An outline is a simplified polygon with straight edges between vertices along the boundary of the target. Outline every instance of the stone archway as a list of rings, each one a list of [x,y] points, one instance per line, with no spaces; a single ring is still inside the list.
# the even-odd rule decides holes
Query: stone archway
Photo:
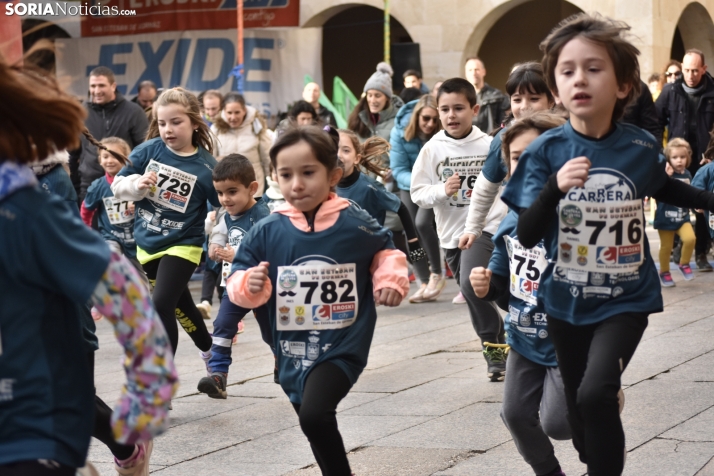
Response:
[[[477,56],[482,59],[487,69],[486,81],[493,86],[503,90],[507,79],[514,64],[525,61],[540,61],[542,57],[538,45],[561,20],[582,11],[578,6],[564,0],[513,0],[497,6],[482,19],[472,33],[464,49],[461,64],[463,65],[469,57]],[[538,22],[534,22],[532,18],[538,18]]]
[[[710,63],[714,63],[714,22],[705,7],[701,4],[697,2],[692,2],[687,5],[682,12],[677,23],[673,37],[670,52],[670,57],[679,61],[682,60],[684,52],[689,49],[694,48],[701,50],[704,54],[706,60]]]

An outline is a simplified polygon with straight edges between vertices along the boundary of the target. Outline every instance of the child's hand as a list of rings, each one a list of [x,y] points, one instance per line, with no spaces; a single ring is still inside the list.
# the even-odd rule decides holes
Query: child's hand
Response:
[[[668,163],[667,162],[665,169],[666,172],[668,176],[672,176],[674,172],[674,170],[670,164]]]
[[[208,251],[208,255],[210,259],[214,261],[218,261],[217,251],[221,249],[219,245],[214,243],[210,243],[209,246]]]
[[[248,280],[248,289],[250,293],[255,294],[261,292],[264,288],[266,282],[268,278],[268,272],[269,262],[261,262],[259,265],[251,269]]]
[[[489,269],[481,267],[472,268],[469,278],[472,286],[477,297],[481,298],[485,297],[488,293],[490,286],[490,279],[492,275],[492,271]]]
[[[587,157],[582,156],[570,160],[563,165],[557,174],[557,181],[559,190],[564,193],[574,187],[583,187],[588,177],[588,173],[591,166],[591,163]]]
[[[153,185],[157,184],[158,180],[157,176],[155,172],[151,171],[146,173],[138,179],[137,188],[140,190],[144,190],[149,188]]]
[[[208,217],[210,221],[215,221],[216,216],[216,212],[217,211],[213,210],[208,213]]]
[[[225,262],[232,262],[235,256],[235,251],[228,243],[225,248],[218,248],[215,252],[216,256]]]
[[[467,232],[463,233],[459,240],[458,247],[459,249],[464,250],[469,249],[477,238],[476,234],[466,233]]]
[[[375,303],[378,305],[384,305],[390,307],[396,307],[401,303],[402,299],[402,295],[397,291],[393,289],[389,288],[385,288],[375,291],[374,295]]]
[[[448,198],[453,195],[459,190],[461,183],[459,175],[456,173],[448,178],[445,184],[445,192]]]

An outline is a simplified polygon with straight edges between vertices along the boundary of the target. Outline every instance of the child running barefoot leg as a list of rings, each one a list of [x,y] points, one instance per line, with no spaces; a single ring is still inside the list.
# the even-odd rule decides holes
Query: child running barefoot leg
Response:
[[[198,102],[194,95],[180,88],[174,88],[163,92],[153,106],[153,114],[148,136],[153,137],[133,150],[129,163],[117,175],[111,187],[117,199],[135,201],[136,210],[135,231],[138,258],[154,286],[153,301],[169,336],[174,354],[178,343],[178,321],[200,350],[201,357],[206,363],[210,357],[211,337],[188,289],[188,283],[200,260],[204,238],[204,220],[207,214],[207,201],[218,208],[219,203],[210,175],[217,162],[211,154],[212,144],[207,126],[201,117]]]
[[[650,134],[632,125],[617,123],[628,103],[640,92],[638,50],[624,38],[628,25],[588,14],[580,14],[564,20],[541,44],[544,54],[543,64],[548,84],[570,114],[570,120],[563,126],[547,132],[534,140],[520,158],[518,167],[501,198],[520,215],[517,227],[519,242],[528,249],[543,241],[550,264],[541,277],[540,298],[548,315],[548,332],[554,344],[564,385],[574,445],[591,476],[620,475],[624,468],[625,437],[619,413],[620,376],[631,360],[648,322],[648,315],[663,310],[661,291],[644,229],[643,198],[647,196],[681,207],[714,209],[714,194],[699,190],[667,175],[659,158],[659,146]]]
[[[529,251],[519,243],[516,231],[518,216],[511,210],[501,223],[494,237],[495,248],[487,268],[477,267],[471,270],[470,282],[477,297],[490,301],[507,296],[509,313],[506,319],[507,342],[510,347],[501,416],[514,439],[518,451],[537,476],[564,476],[550,439],[563,440],[571,438],[567,416],[564,390],[553,345],[547,334],[546,311],[537,301],[540,276],[547,266],[546,253],[541,243]],[[515,121],[502,136],[503,157],[509,174],[515,171],[521,153],[539,134],[565,123],[563,115],[540,112]]]
[[[285,133],[272,148],[270,154],[286,204],[252,228],[244,238],[234,261],[234,274],[229,278],[227,289],[231,301],[245,308],[255,308],[267,303],[274,340],[277,346],[280,383],[298,414],[300,425],[310,443],[317,462],[324,475],[349,476],[351,472],[336,419],[336,407],[347,394],[365,367],[376,322],[375,303],[390,306],[397,306],[409,290],[405,255],[394,248],[389,231],[381,227],[365,211],[332,193],[343,173],[337,165],[337,148],[329,136],[316,127],[307,127]]]

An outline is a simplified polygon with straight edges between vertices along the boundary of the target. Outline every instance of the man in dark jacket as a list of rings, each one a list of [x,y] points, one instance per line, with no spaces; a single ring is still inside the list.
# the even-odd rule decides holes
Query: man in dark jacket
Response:
[[[304,86],[303,95],[303,100],[311,104],[316,111],[319,119],[322,124],[337,127],[337,123],[333,113],[319,103],[319,99],[321,95],[321,90],[319,85],[313,81]]]
[[[665,85],[655,104],[660,123],[664,127],[668,127],[668,138],[682,138],[688,141],[692,149],[693,155],[689,170],[693,176],[702,164],[707,162],[702,155],[709,141],[709,134],[714,124],[714,80],[707,72],[703,53],[695,48],[686,52],[682,64],[682,76],[673,83]],[[710,239],[704,215],[696,212],[697,219],[695,228],[696,242],[695,254],[697,267],[702,271],[713,271],[706,256],[709,248]]]
[[[474,118],[473,122],[479,129],[487,134],[500,126],[505,117],[506,113],[510,107],[510,101],[507,95],[485,83],[486,68],[482,61],[477,57],[467,59],[465,66],[465,77],[475,88],[477,95],[477,101],[480,107],[478,113]]]
[[[622,122],[631,124],[641,128],[651,133],[658,144],[662,144],[663,128],[659,123],[652,95],[647,84],[641,81],[641,91],[638,97],[625,111]]]
[[[123,139],[130,145],[132,149],[144,141],[148,128],[148,119],[141,106],[125,99],[116,89],[116,84],[113,72],[108,67],[98,67],[91,71],[89,79],[89,89],[90,101],[84,104],[88,114],[84,124],[97,141],[107,137],[118,137]],[[104,171],[99,164],[97,148],[82,135],[80,149],[70,152],[70,167],[73,183],[76,189],[80,203],[84,198],[88,188],[94,180],[104,175]]]

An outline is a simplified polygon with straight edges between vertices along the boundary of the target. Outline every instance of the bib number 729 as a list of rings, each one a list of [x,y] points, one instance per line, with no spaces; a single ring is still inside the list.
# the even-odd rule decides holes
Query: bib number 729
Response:
[[[634,244],[638,243],[642,237],[641,221],[637,218],[629,220],[627,227],[627,234],[628,244]],[[588,243],[591,245],[596,245],[601,232],[607,227],[607,221],[587,220],[584,225],[589,228],[593,228]],[[615,245],[619,246],[623,244],[623,220],[617,220],[614,224],[607,229],[608,233],[615,235]]]
[[[352,281],[348,279],[343,279],[337,284],[333,281],[324,281],[320,283],[314,281],[300,282],[300,288],[308,288],[305,298],[305,304],[311,304],[314,292],[320,288],[320,302],[327,304],[338,302],[338,295],[337,288],[345,289],[339,297],[339,302],[351,302],[355,301],[354,296],[349,295],[353,292],[354,285]]]

